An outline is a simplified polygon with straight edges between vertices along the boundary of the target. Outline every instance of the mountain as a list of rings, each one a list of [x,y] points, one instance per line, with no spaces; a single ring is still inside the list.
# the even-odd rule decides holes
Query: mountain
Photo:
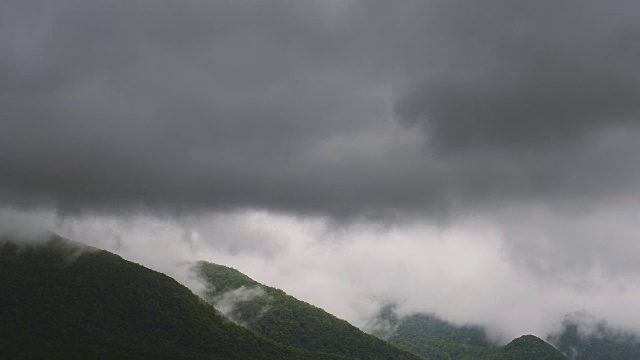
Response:
[[[512,341],[508,344],[491,352],[491,354],[486,357],[486,360],[566,360],[567,358],[558,350],[543,340],[532,335],[524,335]]]
[[[570,360],[607,360],[611,359],[622,360],[635,360],[640,359],[640,340],[636,335],[626,332],[610,328],[604,321],[597,321],[585,314],[571,314],[574,316],[568,316],[563,323],[563,330],[558,334],[550,336],[547,340],[567,355]]]
[[[374,333],[399,347],[412,352],[426,359],[437,360],[566,360],[565,356],[553,346],[534,336],[530,335],[523,336],[502,347],[497,346],[488,340],[484,328],[471,325],[457,326],[429,314],[413,314],[399,318],[395,312],[395,306],[391,305],[383,308],[372,324]]]
[[[370,360],[419,360],[420,358],[406,351],[401,350],[380,339],[365,333],[343,320],[337,318],[321,309],[299,300],[278,289],[263,285],[234,269],[220,265],[199,261],[193,268],[196,274],[205,281],[208,287],[204,297],[218,309],[238,324],[242,324],[255,333],[282,344],[311,351],[318,351]]]
[[[432,315],[426,314],[413,314],[400,319],[394,312],[394,306],[387,306],[382,310],[373,324],[374,334],[401,348],[425,358],[436,360],[443,359],[477,359],[487,356],[493,348],[492,343],[487,339],[484,328],[477,326],[455,326]]]
[[[37,244],[18,244],[8,241],[0,241],[0,359],[167,359],[188,360],[211,359],[269,359],[348,360],[349,358],[294,349],[257,336],[245,329],[230,322],[212,307],[172,278],[121,258],[108,252],[80,245],[54,236],[51,240]]]
[[[213,264],[197,263],[196,270],[210,285],[205,297],[219,308],[220,312],[170,277],[125,260],[106,251],[88,247],[54,236],[48,241],[29,245],[0,240],[0,359],[110,359],[241,360],[247,359],[264,360],[357,360],[382,359],[419,360],[419,357],[365,333],[320,309],[296,299],[279,290],[262,285],[233,269]],[[559,352],[541,340],[530,336],[519,338],[503,348],[485,348],[486,353],[469,359],[495,360],[528,359],[548,360],[565,359]],[[483,347],[482,333],[475,328],[456,329],[432,319],[421,318],[432,325],[432,333],[440,334],[444,345]],[[224,317],[222,312],[244,327],[238,326]],[[449,359],[466,359],[454,354]],[[441,357],[425,358],[435,360]]]

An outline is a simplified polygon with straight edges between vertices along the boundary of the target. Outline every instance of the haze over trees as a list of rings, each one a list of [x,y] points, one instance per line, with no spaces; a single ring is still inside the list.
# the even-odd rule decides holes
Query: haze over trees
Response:
[[[204,262],[194,264],[194,270],[208,285],[204,297],[218,309],[223,309],[230,318],[256,333],[285,344],[310,350],[324,349],[332,353],[355,356],[362,359],[390,359],[397,355],[387,347],[381,347],[379,342],[372,341],[371,337],[318,308],[296,299],[280,290],[260,284],[237,270],[225,266]],[[566,359],[562,353],[544,341],[532,335],[523,336],[502,347],[494,346],[488,341],[482,328],[473,326],[457,327],[431,316],[417,315],[399,320],[394,314],[391,307],[387,307],[380,313],[380,320],[387,322],[389,333],[379,332],[376,335],[403,349],[429,360],[447,360],[451,359],[472,360],[555,360]],[[377,348],[376,352],[367,354],[364,349]],[[234,304],[229,304],[230,294],[235,298]]]
[[[0,359],[169,359],[188,360],[211,359],[304,359],[313,360],[346,358],[327,354],[313,353],[294,349],[254,335],[249,331],[228,321],[216,310],[170,277],[125,260],[106,251],[84,247],[60,238],[55,238],[45,243],[30,245],[0,242],[0,321]]]
[[[374,334],[399,347],[429,359],[478,359],[487,355],[496,346],[487,339],[484,328],[477,326],[455,326],[432,315],[426,314],[414,314],[399,318],[394,312],[394,306],[390,305],[382,309],[374,323]]]
[[[371,335],[367,334],[345,321],[337,318],[321,309],[296,299],[280,290],[260,284],[236,270],[225,266],[204,262],[200,262],[194,265],[194,270],[209,285],[204,298],[214,305],[224,306],[225,294],[232,294],[235,290],[237,299],[225,310],[230,318],[240,324],[244,324],[250,330],[257,334],[283,344],[312,351],[323,351],[329,353],[366,359],[390,360],[395,359],[420,359],[407,351],[403,351]],[[242,297],[242,292],[250,295]]]
[[[561,333],[550,335],[547,340],[568,356],[569,360],[605,360],[609,359],[624,360],[635,360],[640,359],[640,339],[634,334],[617,329],[613,329],[603,321],[596,321],[585,314],[573,314],[573,316],[568,316],[563,323],[563,327]]]
[[[367,360],[372,359],[425,360],[556,360],[567,359],[574,360],[637,359],[639,343],[632,335],[615,332],[602,323],[590,334],[580,334],[578,322],[566,321],[563,333],[546,339],[557,348],[532,335],[522,336],[501,347],[488,341],[483,328],[475,326],[456,326],[430,315],[416,314],[399,318],[390,305],[381,312],[378,320],[387,323],[386,330],[368,334],[319,308],[294,298],[281,290],[266,286],[229,267],[203,262],[194,263],[193,271],[208,285],[202,299],[170,277],[126,260],[111,253],[53,236],[46,241],[34,243],[18,243],[7,240],[0,241],[0,321],[0,359],[176,359],[180,360],[233,359]]]

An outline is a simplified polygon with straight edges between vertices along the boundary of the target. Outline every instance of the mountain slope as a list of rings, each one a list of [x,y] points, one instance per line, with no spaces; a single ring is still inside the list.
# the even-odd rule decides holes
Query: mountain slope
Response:
[[[640,339],[635,335],[612,329],[604,322],[599,322],[595,324],[588,324],[589,332],[579,331],[580,326],[585,326],[581,322],[580,318],[566,320],[563,325],[563,331],[559,334],[549,337],[547,340],[556,346],[571,360],[607,360],[611,359],[622,360],[635,360],[640,359]]]
[[[81,246],[56,237],[50,241],[35,245],[19,245],[5,241],[0,242],[0,348],[0,359],[238,359],[341,359],[337,356],[306,352],[286,347],[256,336],[247,330],[228,321],[212,307],[171,278],[128,261],[108,252]]]
[[[532,335],[524,335],[512,341],[508,344],[500,348],[487,357],[487,360],[566,360],[567,358],[558,350],[551,345],[540,339]]]
[[[497,346],[487,339],[484,328],[470,325],[460,326],[449,323],[429,314],[414,314],[402,317],[396,316],[394,304],[382,309],[372,324],[374,334],[404,349],[431,360],[520,360],[555,360],[566,359],[562,353],[549,344],[532,335],[523,336],[502,347]]]
[[[375,337],[361,331],[347,322],[339,319],[321,309],[296,299],[280,290],[262,285],[234,269],[205,262],[200,262],[194,265],[194,271],[209,285],[205,298],[234,321],[245,326],[252,331],[280,343],[298,348],[356,357],[365,360],[419,360],[417,356],[397,348]]]
[[[197,262],[192,269],[208,285],[203,297],[235,322],[245,326],[257,334],[265,336],[280,343],[309,350],[323,350],[330,353],[353,356],[362,359],[419,359],[355,328],[343,320],[338,319],[322,310],[292,297],[280,290],[263,285],[232,268],[205,262]],[[521,337],[502,347],[491,346],[482,328],[471,326],[455,326],[428,315],[414,315],[398,320],[390,307],[381,313],[381,319],[392,331],[383,337],[424,359],[435,360],[443,359],[478,360],[566,360],[565,356],[552,346],[537,337],[529,335]]]
[[[487,339],[483,328],[475,326],[456,326],[428,314],[414,314],[400,319],[395,314],[392,306],[387,306],[381,311],[376,320],[374,334],[401,348],[423,357],[434,360],[463,359],[477,359],[487,356],[492,348],[491,344]]]

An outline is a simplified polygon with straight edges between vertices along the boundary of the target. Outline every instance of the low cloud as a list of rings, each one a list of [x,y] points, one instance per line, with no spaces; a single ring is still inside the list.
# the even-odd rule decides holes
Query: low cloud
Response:
[[[244,326],[248,325],[247,321],[253,321],[258,319],[267,312],[270,307],[270,296],[266,294],[265,290],[261,286],[248,287],[242,286],[236,289],[230,290],[222,294],[212,297],[205,295],[205,299],[230,320],[239,325]],[[243,304],[251,304],[252,309],[250,313],[244,313],[249,310],[241,308]],[[259,306],[257,310],[252,307]],[[259,305],[253,305],[257,303]]]
[[[447,224],[431,224],[416,220],[394,225],[381,226],[375,222],[362,222],[336,228],[327,220],[274,215],[266,212],[241,212],[233,214],[202,214],[193,219],[159,218],[141,214],[124,219],[105,216],[62,216],[37,214],[31,219],[43,218],[47,224],[54,224],[53,230],[66,237],[115,252],[128,259],[171,275],[201,295],[205,289],[202,283],[191,274],[188,263],[203,260],[233,267],[262,283],[281,289],[298,298],[320,307],[364,329],[386,304],[398,304],[395,310],[399,317],[415,313],[432,313],[455,324],[476,324],[485,326],[490,337],[499,342],[505,342],[521,334],[532,333],[543,337],[560,329],[564,314],[585,311],[627,331],[640,332],[640,319],[626,311],[634,306],[640,291],[635,270],[629,267],[623,273],[616,271],[613,254],[623,254],[627,241],[623,238],[609,244],[608,253],[598,250],[599,242],[584,242],[581,249],[565,247],[562,242],[537,240],[544,253],[516,246],[520,242],[490,217],[477,217]],[[216,305],[229,313],[234,302],[260,295],[257,289],[243,289],[216,299]],[[264,238],[265,251],[253,251],[251,245],[241,251],[224,245],[236,238],[241,243],[250,234]],[[570,256],[575,256],[584,262],[577,269]],[[592,251],[592,257],[580,255],[578,251]],[[276,239],[269,250],[267,239]],[[216,237],[216,227],[224,237]],[[519,244],[531,244],[531,239]]]
[[[584,354],[589,354],[595,351],[603,351],[600,349],[620,347],[628,352],[640,346],[640,342],[637,334],[628,330],[611,325],[605,320],[596,317],[583,311],[568,314],[563,318],[561,327],[556,332],[549,334],[547,340],[563,352],[571,360],[575,359]]]

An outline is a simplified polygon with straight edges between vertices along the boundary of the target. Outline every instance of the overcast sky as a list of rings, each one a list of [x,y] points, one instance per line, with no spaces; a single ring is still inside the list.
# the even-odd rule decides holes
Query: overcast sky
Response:
[[[227,264],[362,326],[384,303],[399,303],[399,312],[434,312],[453,321],[486,324],[497,338],[550,331],[566,312],[587,311],[617,326],[640,331],[640,150],[640,5],[631,0],[504,1],[262,0],[109,0],[0,0],[0,224],[4,234],[31,234],[48,230],[119,253],[127,258],[179,277],[184,261],[203,259]]]

